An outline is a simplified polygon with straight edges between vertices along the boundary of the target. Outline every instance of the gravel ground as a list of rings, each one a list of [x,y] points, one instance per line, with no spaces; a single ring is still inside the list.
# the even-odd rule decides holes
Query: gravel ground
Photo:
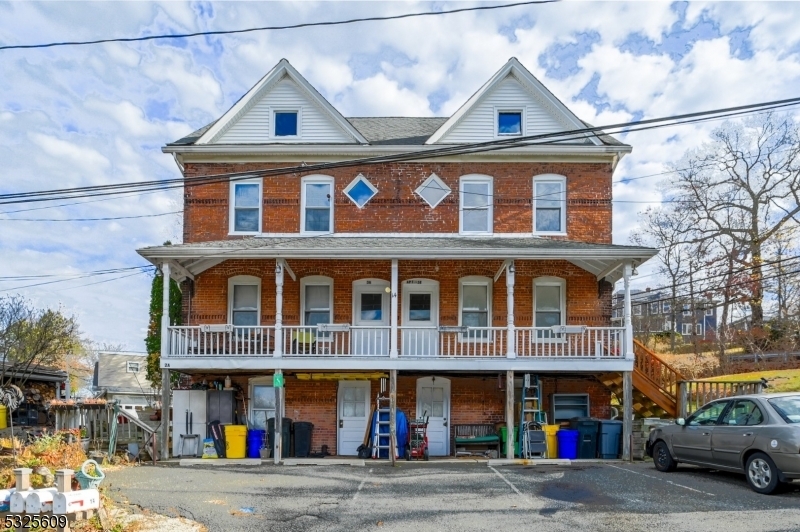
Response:
[[[604,531],[693,532],[720,530],[727,532],[800,531],[800,485],[795,485],[777,496],[761,496],[749,490],[742,476],[686,466],[671,474],[658,473],[650,463],[588,463],[565,466],[529,466],[488,467],[485,463],[402,463],[394,468],[383,462],[367,462],[366,467],[338,466],[277,466],[244,467],[194,466],[190,467],[164,466],[129,468],[108,474],[109,495],[160,514],[185,517],[206,525],[209,531],[326,531],[378,530],[397,531],[532,530],[536,525],[550,532],[586,530]]]

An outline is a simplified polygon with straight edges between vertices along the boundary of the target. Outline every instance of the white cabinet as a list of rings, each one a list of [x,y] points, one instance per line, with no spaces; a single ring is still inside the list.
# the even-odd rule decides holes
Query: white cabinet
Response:
[[[180,447],[181,441],[180,434],[199,434],[198,451],[202,453],[202,441],[205,437],[206,433],[207,394],[205,390],[173,390],[172,405],[173,416],[172,427],[172,456],[182,456],[183,451]],[[187,453],[194,451],[194,441],[187,441],[185,446]],[[189,429],[187,423],[191,425],[191,433]]]

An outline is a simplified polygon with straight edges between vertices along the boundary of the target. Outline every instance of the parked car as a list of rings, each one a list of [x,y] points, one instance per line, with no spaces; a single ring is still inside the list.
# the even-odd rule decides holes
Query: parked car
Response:
[[[686,419],[678,418],[675,424],[656,428],[650,434],[646,447],[647,455],[653,458],[656,469],[662,472],[674,471],[679,463],[708,466],[727,471],[744,473],[751,488],[758,493],[767,494],[773,493],[781,483],[800,479],[800,393],[779,393],[736,396],[709,402]]]

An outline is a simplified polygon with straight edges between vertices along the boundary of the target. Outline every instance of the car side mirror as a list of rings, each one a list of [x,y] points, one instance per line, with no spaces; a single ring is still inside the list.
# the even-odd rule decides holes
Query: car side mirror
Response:
[[[684,418],[681,417],[681,418],[676,419],[675,423],[680,426],[685,426],[686,422]]]

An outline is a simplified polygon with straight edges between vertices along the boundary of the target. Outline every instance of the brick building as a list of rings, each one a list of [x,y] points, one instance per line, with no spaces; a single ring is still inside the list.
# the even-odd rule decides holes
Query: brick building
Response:
[[[476,423],[516,423],[519,415],[505,405],[518,399],[523,374],[536,373],[542,380],[544,410],[552,417],[552,398],[564,393],[586,398],[591,416],[610,417],[610,392],[596,376],[617,372],[629,380],[634,365],[631,326],[611,326],[613,283],[655,254],[654,249],[612,245],[612,175],[616,165],[632,148],[604,134],[594,134],[513,57],[450,118],[345,118],[287,62],[283,60],[218,120],[162,149],[174,156],[185,178],[184,244],[140,249],[139,253],[181,284],[184,325],[165,327],[161,368],[190,374],[196,381],[230,377],[243,387],[248,418],[260,425],[278,409],[293,420],[314,422],[313,448],[326,444],[333,454],[353,455],[363,439],[368,417],[384,378],[396,383],[397,406],[411,418],[428,413],[432,456],[454,454],[454,425]],[[285,392],[273,388],[276,374],[284,376]],[[562,133],[542,143],[524,138]]]
[[[675,301],[667,290],[631,290],[633,332],[637,337],[672,332],[677,332],[683,337],[684,341],[699,340],[711,341],[716,339],[717,323],[717,307],[720,303],[709,297],[697,297],[679,296]],[[624,292],[618,291],[613,295],[612,324],[622,324],[624,317]]]

